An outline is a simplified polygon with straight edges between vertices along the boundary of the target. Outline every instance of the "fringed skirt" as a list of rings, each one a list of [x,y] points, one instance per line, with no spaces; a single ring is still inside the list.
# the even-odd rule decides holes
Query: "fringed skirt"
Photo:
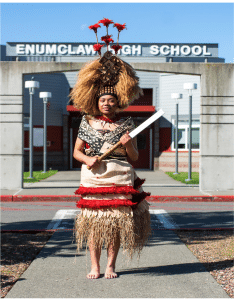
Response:
[[[139,255],[151,232],[150,222],[149,205],[145,198],[150,194],[143,191],[141,186],[145,180],[138,178],[132,166],[126,161],[122,161],[115,159],[103,160],[96,169],[88,170],[86,165],[82,165],[81,174],[81,183],[79,189],[74,193],[82,196],[81,199],[77,202],[76,206],[81,209],[81,213],[76,216],[75,220],[74,233],[77,245],[78,252],[84,245],[96,248],[109,247],[109,245],[114,245],[115,241],[119,240],[125,254],[131,258],[135,252]]]

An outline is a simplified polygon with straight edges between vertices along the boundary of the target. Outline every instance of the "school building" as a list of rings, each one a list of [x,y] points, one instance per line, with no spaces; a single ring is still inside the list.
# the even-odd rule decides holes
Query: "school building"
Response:
[[[137,140],[140,157],[138,161],[132,163],[135,168],[150,170],[160,169],[164,171],[175,171],[175,146],[174,142],[176,107],[175,100],[171,98],[171,93],[179,93],[184,96],[179,101],[179,139],[178,143],[179,151],[179,172],[188,170],[189,96],[187,91],[183,89],[183,84],[188,82],[197,83],[197,89],[192,91],[192,171],[199,171],[200,143],[200,76],[150,72],[151,71],[137,71],[140,81],[140,86],[145,94],[120,113],[123,116],[132,116],[136,126],[140,124],[161,108],[166,113],[160,119],[138,135]],[[34,79],[40,83],[40,88],[35,91],[33,102],[34,170],[41,170],[43,166],[43,101],[39,96],[39,92],[51,92],[52,96],[47,106],[47,164],[48,168],[63,170],[76,169],[80,168],[80,163],[73,158],[73,151],[82,114],[73,107],[68,96],[76,81],[78,72],[65,72],[60,73],[33,74]],[[218,57],[218,44],[160,43],[129,43],[123,44],[118,56],[128,63],[144,62],[145,63],[182,62],[225,63],[224,59]],[[93,48],[93,43],[38,43],[10,42],[1,46],[1,61],[44,62],[48,64],[52,62],[66,62],[69,67],[73,62],[80,63],[99,58]],[[24,126],[24,172],[29,170],[29,90],[24,88],[23,93],[24,100],[23,104]],[[32,74],[25,74],[23,81],[31,80]],[[103,52],[107,50],[104,47]]]

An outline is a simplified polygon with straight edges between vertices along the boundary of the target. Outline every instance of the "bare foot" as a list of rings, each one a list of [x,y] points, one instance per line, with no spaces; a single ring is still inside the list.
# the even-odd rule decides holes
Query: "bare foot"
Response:
[[[95,268],[96,269],[91,269],[91,271],[86,277],[89,279],[96,279],[100,277],[100,270]]]
[[[114,268],[110,267],[107,267],[106,270],[105,274],[105,278],[108,279],[117,278],[117,273],[114,272]]]

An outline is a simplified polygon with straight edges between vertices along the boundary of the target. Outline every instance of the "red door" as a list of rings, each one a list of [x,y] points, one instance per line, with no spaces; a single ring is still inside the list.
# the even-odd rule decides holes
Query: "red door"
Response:
[[[72,149],[72,153],[73,153],[75,144],[77,138],[78,130],[80,128],[72,128],[72,145],[73,145]],[[82,163],[76,160],[73,156],[72,154],[72,168],[74,169],[81,168]]]
[[[150,130],[151,129],[147,128],[146,129],[137,135],[137,143],[139,155],[139,157],[137,161],[131,161],[129,158],[129,162],[133,165],[134,168],[141,169],[150,169],[150,158],[151,160],[150,153]]]
[[[80,169],[82,164],[73,157],[73,154],[76,141],[79,128],[81,120],[81,116],[76,114],[70,114],[70,122],[69,120],[70,126],[70,147],[71,147],[70,151],[71,169]]]

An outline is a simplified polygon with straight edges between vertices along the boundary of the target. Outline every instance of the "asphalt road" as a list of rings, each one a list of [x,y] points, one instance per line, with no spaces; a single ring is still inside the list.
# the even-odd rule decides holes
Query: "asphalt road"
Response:
[[[175,229],[187,229],[192,228],[203,229],[234,228],[233,223],[234,219],[233,210],[234,206],[232,202],[166,202],[164,203],[150,203],[151,216],[152,220],[157,220],[161,224],[160,228]],[[1,205],[1,230],[38,230],[53,229],[54,224],[57,224],[55,229],[72,229],[74,216],[78,213],[75,202],[3,202]]]

